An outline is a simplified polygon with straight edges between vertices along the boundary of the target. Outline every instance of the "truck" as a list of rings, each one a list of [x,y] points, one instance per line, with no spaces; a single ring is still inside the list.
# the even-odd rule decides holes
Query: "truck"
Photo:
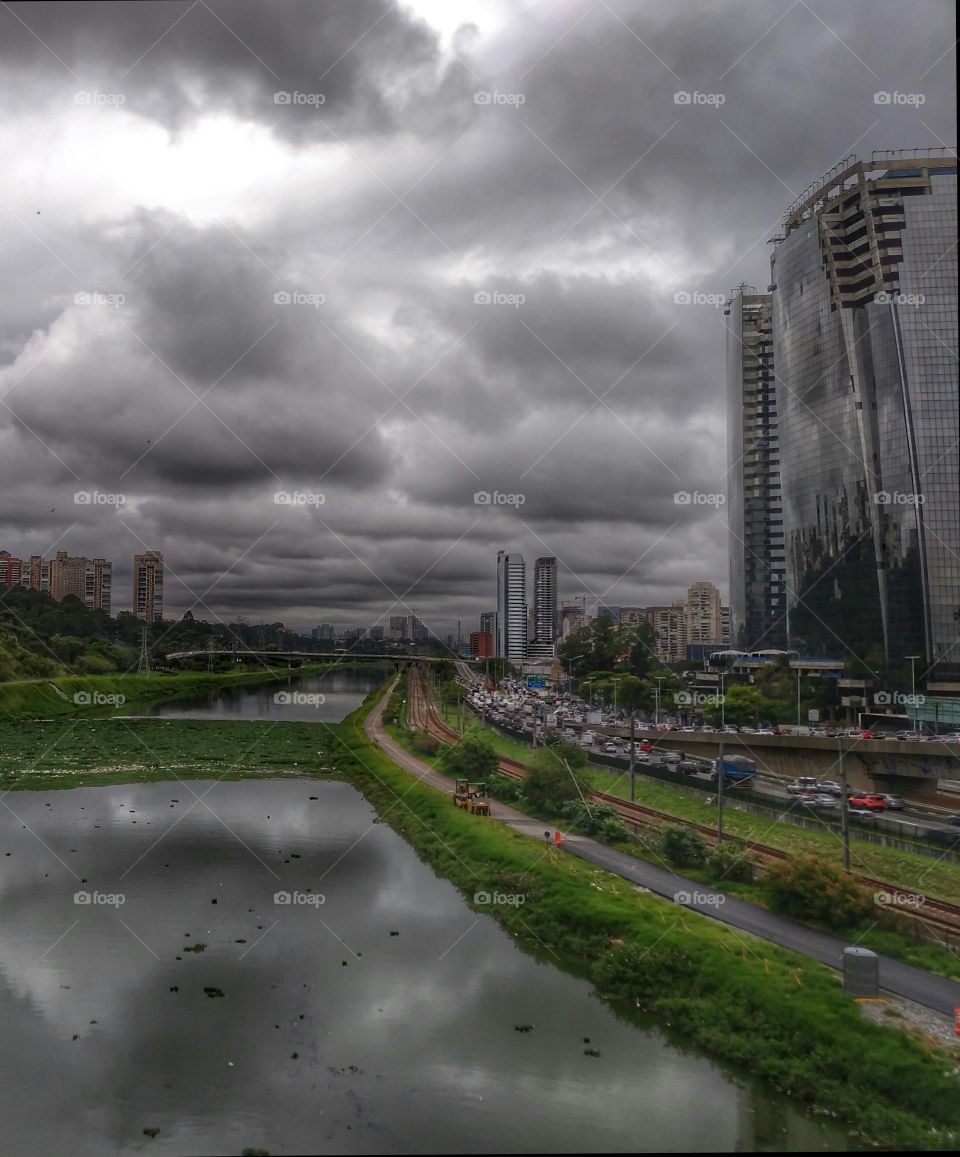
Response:
[[[753,761],[743,755],[723,755],[723,773],[725,782],[746,782],[757,777],[756,767]],[[711,778],[717,779],[719,759],[713,759],[711,763]]]
[[[581,746],[586,747],[592,746],[595,740],[595,735],[593,731],[586,730],[581,733],[580,740]]]

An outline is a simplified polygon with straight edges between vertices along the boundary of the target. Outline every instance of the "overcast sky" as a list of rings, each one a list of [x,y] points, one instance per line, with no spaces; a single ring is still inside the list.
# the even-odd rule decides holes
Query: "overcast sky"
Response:
[[[493,605],[496,549],[559,557],[561,594],[618,605],[671,602],[702,577],[728,591],[724,506],[674,502],[675,493],[724,491],[723,322],[716,302],[741,280],[766,287],[770,238],[792,200],[851,151],[954,144],[954,5],[943,0],[648,2],[641,0],[259,0],[182,3],[0,3],[2,195],[0,199],[0,547],[23,556],[60,550],[114,558],[114,611],[129,607],[131,554],[148,546],[165,552],[167,613],[279,620],[302,630],[323,621],[364,624],[413,608],[441,636]],[[522,496],[522,504],[475,504],[476,491]]]

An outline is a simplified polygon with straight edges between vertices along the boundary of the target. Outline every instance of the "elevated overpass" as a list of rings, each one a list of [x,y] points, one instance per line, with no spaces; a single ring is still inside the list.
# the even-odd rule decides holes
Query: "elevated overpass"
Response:
[[[233,657],[239,660],[246,658],[287,660],[295,659],[307,662],[321,662],[335,660],[392,662],[397,663],[435,663],[443,661],[451,661],[449,656],[435,656],[413,655],[399,652],[383,653],[358,652],[347,649],[327,652],[275,650],[241,648],[237,649],[210,649],[191,650],[167,653],[166,661],[176,661],[195,658],[224,657]]]
[[[933,800],[936,794],[938,781],[960,779],[960,745],[880,739],[865,740],[852,737],[832,738],[801,736],[749,735],[684,732],[661,732],[636,728],[637,739],[648,739],[656,748],[679,750],[698,758],[716,758],[721,737],[726,754],[741,754],[753,760],[759,768],[781,776],[811,776],[834,779],[838,776],[841,745],[850,786]],[[629,734],[623,727],[595,727],[590,730],[624,736]]]

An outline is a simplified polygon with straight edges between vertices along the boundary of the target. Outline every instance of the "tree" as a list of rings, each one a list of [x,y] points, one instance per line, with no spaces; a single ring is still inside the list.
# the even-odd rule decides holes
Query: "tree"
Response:
[[[483,780],[497,773],[499,762],[499,757],[495,748],[479,729],[471,729],[460,742],[448,750],[445,761],[450,771],[458,777],[473,780]]]
[[[626,640],[630,646],[630,653],[626,664],[631,674],[639,678],[643,678],[650,674],[653,668],[659,664],[656,655],[656,634],[651,623],[646,622],[631,628],[627,628],[625,632]]]
[[[524,798],[534,811],[543,814],[560,814],[567,802],[580,800],[590,792],[590,787],[581,774],[586,766],[586,756],[583,751],[568,744],[557,744],[539,750],[524,781],[523,790]]]
[[[621,649],[621,640],[610,619],[605,616],[599,616],[581,628],[571,633],[567,640],[560,648],[560,658],[565,664],[569,663],[573,677],[579,681],[592,671],[604,672],[613,670]]]

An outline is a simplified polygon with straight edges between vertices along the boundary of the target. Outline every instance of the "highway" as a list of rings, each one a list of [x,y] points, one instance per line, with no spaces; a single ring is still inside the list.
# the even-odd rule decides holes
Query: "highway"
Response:
[[[564,845],[568,852],[622,877],[635,885],[678,904],[677,895],[688,895],[690,900],[679,904],[747,933],[801,953],[839,970],[847,942],[804,926],[679,875],[670,868],[647,863],[582,836],[566,835]],[[960,984],[881,955],[880,960],[880,983],[884,990],[950,1016],[960,1006]],[[385,731],[381,716],[396,683],[395,679],[364,722],[366,736],[398,765],[431,786],[450,795],[454,783],[409,752]],[[542,843],[543,823],[494,800],[491,807],[491,818]]]

